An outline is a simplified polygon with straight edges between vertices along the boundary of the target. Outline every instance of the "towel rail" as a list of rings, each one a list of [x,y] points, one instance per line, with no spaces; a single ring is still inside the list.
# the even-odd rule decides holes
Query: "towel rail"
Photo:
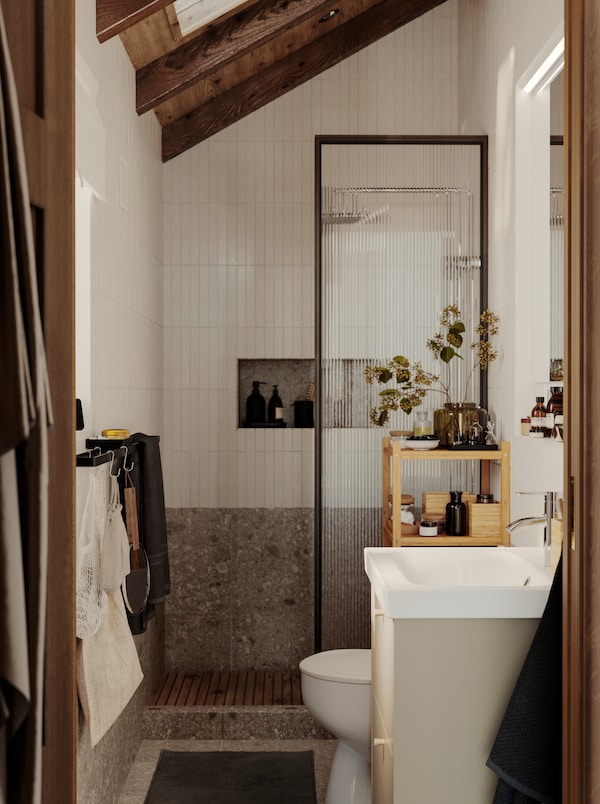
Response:
[[[86,443],[87,451],[76,454],[76,467],[95,467],[113,461],[115,469],[127,468],[127,470],[133,469],[132,455],[137,449],[138,443],[132,438],[125,439],[86,439]]]

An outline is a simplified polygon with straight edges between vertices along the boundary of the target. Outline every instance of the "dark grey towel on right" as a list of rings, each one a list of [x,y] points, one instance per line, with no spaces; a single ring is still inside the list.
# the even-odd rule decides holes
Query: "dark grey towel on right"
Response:
[[[561,788],[562,636],[562,557],[554,577],[546,606],[509,703],[486,765],[500,777],[493,804],[532,804],[538,802],[557,804],[561,801]]]

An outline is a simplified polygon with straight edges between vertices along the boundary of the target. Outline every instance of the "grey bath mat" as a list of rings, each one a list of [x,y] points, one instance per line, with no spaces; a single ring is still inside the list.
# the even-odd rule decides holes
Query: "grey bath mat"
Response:
[[[316,804],[313,752],[190,752],[162,751],[144,804],[250,804]]]

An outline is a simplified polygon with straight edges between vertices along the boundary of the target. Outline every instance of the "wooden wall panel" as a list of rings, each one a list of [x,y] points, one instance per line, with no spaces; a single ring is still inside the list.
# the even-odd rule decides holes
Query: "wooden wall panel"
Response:
[[[600,200],[598,169],[600,154],[600,122],[598,118],[598,99],[600,91],[600,10],[595,0],[565,0],[566,64],[565,152],[567,161],[566,232],[565,244],[567,329],[565,390],[566,434],[565,488],[571,488],[567,509],[568,525],[563,553],[565,578],[564,611],[563,802],[594,804],[600,801],[600,547],[597,536],[597,518],[600,507],[600,432],[593,424],[600,409],[600,366],[597,355],[597,345],[600,340],[600,230],[597,219]]]
[[[50,455],[48,592],[47,611],[45,743],[44,762],[44,802],[74,802],[76,798],[76,734],[75,609],[74,590],[75,536],[74,491],[75,487],[74,282],[74,139],[74,0],[44,0],[45,53],[43,79],[44,85],[44,118],[46,126],[46,159],[45,170],[47,197],[44,213],[44,263],[43,267],[44,323],[54,422],[49,438]]]
[[[43,802],[75,802],[76,702],[74,612],[74,480],[75,448],[74,351],[74,0],[1,0],[19,98],[36,246],[37,270],[54,418],[54,425],[49,434],[49,505],[48,572],[43,769]]]

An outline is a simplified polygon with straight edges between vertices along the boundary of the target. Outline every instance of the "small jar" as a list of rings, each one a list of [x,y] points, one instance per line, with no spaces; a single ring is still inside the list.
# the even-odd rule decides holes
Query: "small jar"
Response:
[[[446,519],[445,514],[438,513],[422,512],[421,519],[427,522],[434,522],[437,526],[437,535],[444,535],[445,531],[445,521]]]
[[[421,519],[419,530],[419,535],[422,536],[429,536],[429,537],[438,535],[438,524],[436,520],[431,520]]]
[[[483,503],[484,504],[490,504],[494,502],[494,498],[493,494],[477,494],[476,501],[479,504]]]
[[[427,412],[420,411],[416,413],[417,421],[414,426],[413,433],[413,437],[422,437],[432,434],[432,429],[431,422],[428,418]]]
[[[529,434],[531,427],[531,421],[530,417],[525,417],[520,419],[521,425],[521,435],[525,436],[529,436]]]

